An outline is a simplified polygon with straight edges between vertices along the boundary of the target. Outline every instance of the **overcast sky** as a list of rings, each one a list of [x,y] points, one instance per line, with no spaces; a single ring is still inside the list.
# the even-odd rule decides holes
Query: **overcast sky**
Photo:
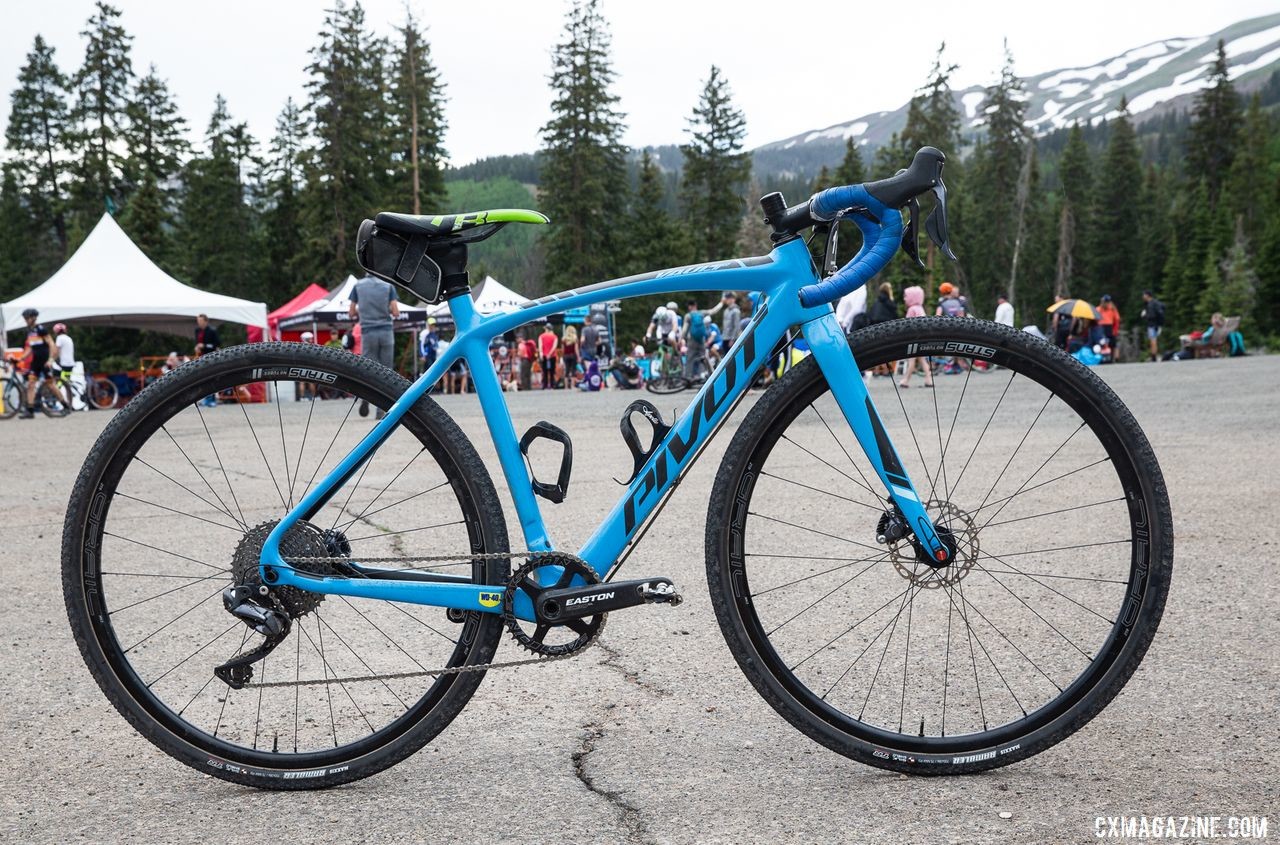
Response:
[[[617,93],[627,117],[626,143],[634,146],[678,142],[711,63],[722,67],[747,118],[751,146],[901,105],[924,80],[938,42],[946,39],[951,60],[960,65],[955,86],[990,83],[999,67],[1002,39],[1007,37],[1020,73],[1030,75],[1061,67],[1085,66],[1156,39],[1208,34],[1238,20],[1275,12],[1277,0],[1222,0],[1214,3],[1096,0],[1049,4],[1017,2],[757,2],[753,0],[604,0],[603,11],[611,26]],[[216,93],[225,95],[234,118],[246,120],[260,142],[269,138],[285,97],[302,98],[309,48],[315,43],[327,2],[303,0],[219,0],[197,3],[175,0],[113,0],[133,41],[133,66],[141,75],[152,62],[167,81],[197,137],[202,134]],[[539,144],[539,129],[548,117],[549,50],[559,37],[567,2],[560,0],[408,0],[427,26],[433,55],[448,86],[446,146],[457,164],[492,155],[533,151]],[[69,74],[83,59],[84,41],[79,34],[92,10],[92,0],[5,0],[0,31],[0,83],[10,92],[37,32],[55,47],[58,65]],[[365,0],[366,18],[377,32],[387,35],[404,16],[405,0]],[[0,126],[8,120],[6,96]]]

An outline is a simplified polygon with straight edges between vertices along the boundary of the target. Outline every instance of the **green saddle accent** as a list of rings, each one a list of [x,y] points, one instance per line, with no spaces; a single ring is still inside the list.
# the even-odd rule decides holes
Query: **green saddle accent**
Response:
[[[484,225],[512,223],[547,224],[550,219],[539,212],[521,209],[494,209],[474,212],[442,215],[417,215],[382,212],[377,215],[376,224],[381,228],[407,235],[418,234],[439,237],[455,235]]]

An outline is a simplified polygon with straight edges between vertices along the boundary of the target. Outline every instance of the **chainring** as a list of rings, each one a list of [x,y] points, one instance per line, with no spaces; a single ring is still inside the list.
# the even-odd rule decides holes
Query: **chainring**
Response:
[[[607,612],[588,617],[568,620],[562,623],[535,622],[532,635],[523,628],[527,623],[517,618],[513,612],[516,592],[524,592],[536,607],[538,597],[543,591],[571,586],[576,575],[587,585],[599,583],[600,579],[592,569],[578,557],[566,553],[551,552],[534,556],[511,576],[503,593],[503,620],[512,636],[523,648],[537,655],[551,657],[568,656],[592,643],[606,620]],[[555,583],[542,586],[533,577],[535,572],[550,566],[561,566],[563,571]],[[549,644],[545,640],[548,634],[559,629],[578,634],[575,638],[566,642]]]

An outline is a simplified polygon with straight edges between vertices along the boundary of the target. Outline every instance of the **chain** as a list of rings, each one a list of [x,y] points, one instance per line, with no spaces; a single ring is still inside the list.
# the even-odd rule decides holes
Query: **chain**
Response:
[[[422,677],[436,677],[550,663],[575,657],[595,646],[604,630],[607,619],[606,613],[594,636],[580,648],[570,653],[562,655],[530,657],[518,660],[465,665],[438,669],[382,674],[296,681],[282,681],[263,683],[246,683],[244,689],[312,686],[361,682],[395,680]],[[434,556],[362,557],[360,563],[457,562],[461,555],[432,555]],[[465,555],[472,560],[499,560],[513,558],[530,558],[550,552],[516,552],[482,553]],[[331,566],[336,562],[342,563],[343,559],[328,557],[291,557],[284,561],[290,564],[325,564]],[[405,567],[406,570],[418,567]]]

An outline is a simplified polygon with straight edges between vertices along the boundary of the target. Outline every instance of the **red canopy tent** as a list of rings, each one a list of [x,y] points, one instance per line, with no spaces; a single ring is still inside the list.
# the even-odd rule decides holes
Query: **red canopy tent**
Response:
[[[278,327],[281,320],[294,314],[313,302],[328,295],[328,291],[320,285],[312,283],[289,301],[267,315],[268,332],[271,339],[280,340],[297,341],[301,340],[301,330],[280,332]],[[248,331],[247,342],[259,342],[263,340],[260,329],[252,327]],[[321,332],[321,336],[315,341],[322,344],[328,340],[328,332]]]

